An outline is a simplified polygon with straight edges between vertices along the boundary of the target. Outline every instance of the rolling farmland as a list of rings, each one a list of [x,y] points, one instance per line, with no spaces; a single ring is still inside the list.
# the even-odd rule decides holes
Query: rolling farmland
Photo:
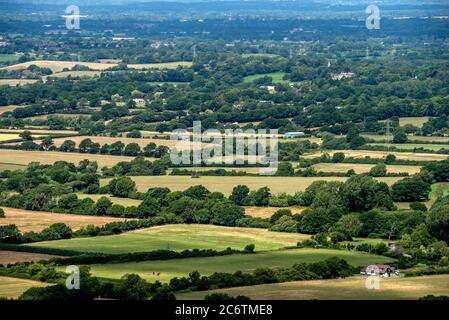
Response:
[[[125,219],[120,218],[69,214],[55,213],[49,212],[25,210],[21,209],[3,207],[6,217],[1,219],[0,220],[0,226],[11,224],[16,224],[20,231],[25,232],[33,231],[38,232],[54,223],[63,222],[75,230],[77,230],[90,224],[91,225],[101,226],[114,221],[124,221]]]
[[[288,194],[293,194],[298,191],[303,191],[311,184],[315,181],[320,181],[324,180],[331,181],[346,181],[347,177],[279,177],[269,176],[265,177],[257,176],[222,176],[218,177],[214,176],[204,176],[198,179],[193,179],[189,176],[133,176],[132,178],[136,183],[138,190],[144,192],[153,187],[167,187],[173,191],[182,191],[194,185],[202,185],[213,192],[215,191],[224,193],[225,195],[229,195],[234,187],[242,184],[246,185],[252,190],[267,186],[270,188],[272,193],[276,194],[284,192]],[[386,177],[376,179],[385,182],[390,185],[399,179],[398,177]],[[102,179],[101,182],[103,186],[110,180],[108,179]]]
[[[49,285],[49,284],[42,282],[35,281],[31,280],[7,277],[0,276],[0,297],[14,298],[18,298],[23,292],[32,287],[44,287]]]
[[[211,225],[183,224],[177,225],[169,225],[159,226],[127,232],[119,235],[103,236],[92,238],[77,238],[65,240],[49,241],[33,243],[28,245],[35,246],[68,249],[89,252],[121,253],[132,252],[139,252],[163,249],[168,249],[178,251],[197,248],[202,249],[208,249],[223,250],[229,247],[242,250],[247,244],[254,243],[256,246],[256,251],[277,249],[288,246],[295,246],[297,242],[309,238],[309,235],[273,232],[263,229],[228,227],[224,227]]]
[[[127,273],[136,273],[145,279],[153,281],[157,280],[162,281],[167,281],[172,278],[186,276],[193,270],[199,271],[201,275],[210,275],[215,272],[225,272],[230,273],[240,270],[244,272],[250,272],[257,268],[271,268],[290,267],[296,263],[320,261],[332,257],[339,257],[344,259],[354,266],[359,266],[372,263],[387,262],[393,261],[390,258],[363,253],[343,250],[321,249],[310,249],[295,249],[263,252],[254,254],[235,255],[200,258],[176,259],[164,261],[155,261],[98,265],[93,265],[90,270],[95,276],[118,278]]]
[[[46,151],[32,151],[14,150],[0,149],[0,163],[5,163],[21,165],[27,165],[31,162],[38,162],[42,164],[52,164],[57,161],[68,161],[77,164],[84,159],[88,159],[92,161],[97,161],[100,168],[104,166],[112,166],[122,161],[130,161],[134,159],[134,157],[121,156],[105,155],[96,154],[78,153],[52,152]],[[145,158],[149,160],[155,160],[152,158]]]
[[[368,290],[365,285],[366,278],[359,276],[342,279],[323,280],[301,281],[231,288],[204,292],[194,292],[176,295],[178,299],[202,299],[207,294],[214,292],[226,293],[233,296],[244,295],[256,300],[308,300],[312,299],[329,300],[383,300],[416,299],[430,294],[437,295],[447,295],[449,291],[449,275],[438,275],[434,276],[381,278],[380,283],[380,290]]]

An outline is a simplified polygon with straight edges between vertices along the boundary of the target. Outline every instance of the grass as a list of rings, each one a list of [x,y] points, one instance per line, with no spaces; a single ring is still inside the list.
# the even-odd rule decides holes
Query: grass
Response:
[[[77,193],[78,198],[80,199],[89,198],[95,201],[102,197],[106,197],[110,199],[112,203],[122,205],[126,207],[129,206],[138,206],[142,201],[140,200],[128,198],[124,198],[114,197],[109,195],[103,194],[89,194]]]
[[[192,62],[186,61],[179,61],[175,62],[159,63],[139,64],[127,64],[128,68],[133,69],[175,69],[179,67],[179,66],[184,67],[190,67],[192,66]]]
[[[22,165],[13,164],[7,163],[0,163],[0,172],[1,172],[5,170],[9,170],[13,171],[17,170],[21,170],[26,168],[26,166]]]
[[[52,258],[58,257],[54,255],[43,254],[37,253],[19,252],[9,251],[0,250],[0,265],[4,265],[17,263],[18,262],[27,262],[45,260],[49,260]]]
[[[36,135],[51,134],[76,134],[79,132],[72,130],[57,130],[39,129],[27,128],[25,125],[25,129],[0,129],[0,132],[9,134],[14,133],[20,133],[24,131],[28,131],[32,134]]]
[[[403,144],[391,144],[392,147],[395,147],[401,150],[413,150],[416,148],[422,148],[434,151],[438,151],[442,149],[444,149],[448,150],[449,148],[449,144],[429,144],[409,143],[405,143]],[[369,145],[378,146],[384,146],[385,144],[374,143],[370,143]]]
[[[138,230],[119,235],[98,237],[94,239],[90,238],[85,238],[55,241],[43,242],[32,244],[38,246],[45,246],[61,248],[70,248],[74,250],[96,252],[117,253],[147,251],[170,248],[169,249],[178,251],[195,248],[223,250],[228,247],[236,249],[242,249],[246,244],[253,243],[256,245],[256,250],[270,250],[288,246],[296,245],[296,243],[309,237],[308,235],[271,232],[263,229],[241,228],[224,227],[209,225],[184,225],[167,225]]]
[[[114,221],[123,221],[126,219],[118,218],[94,216],[58,213],[35,211],[3,207],[6,217],[0,219],[0,225],[16,224],[20,231],[25,232],[33,231],[38,232],[55,223],[62,222],[70,226],[74,231],[88,225],[92,225],[101,226]]]
[[[258,74],[254,75],[246,76],[243,81],[246,83],[252,82],[257,79],[264,77],[271,77],[273,83],[289,83],[288,79],[287,81],[282,78],[286,75],[285,74],[284,72],[273,72],[275,73]]]
[[[20,57],[14,54],[0,54],[0,63],[5,63],[14,62],[18,60],[19,58]]]
[[[119,141],[123,142],[126,145],[130,143],[137,143],[142,149],[150,143],[154,143],[159,146],[160,145],[171,147],[177,146],[178,144],[181,146],[180,151],[183,148],[190,148],[190,143],[177,140],[158,139],[138,138],[116,137],[94,136],[75,136],[77,137],[59,138],[53,139],[55,145],[59,146],[66,140],[71,140],[75,142],[77,146],[83,140],[88,138],[95,142],[101,144],[99,145],[110,144]]]
[[[247,244],[254,243],[256,247],[256,251],[265,250],[273,250],[288,246],[295,246],[297,242],[309,238],[309,235],[272,232],[263,229],[228,227],[216,226],[212,225],[182,224],[177,225],[166,225],[136,230],[118,235],[104,236],[92,238],[77,238],[65,240],[38,242],[29,245],[34,246],[59,248],[91,252],[120,253],[149,251],[161,249],[168,249],[178,251],[197,248],[202,249],[208,249],[223,250],[229,247],[236,249],[243,249]]]
[[[1,113],[12,111],[18,108],[25,107],[23,106],[13,105],[10,105],[6,106],[0,106],[0,114],[3,114]],[[3,132],[3,129],[2,130]]]
[[[324,249],[307,249],[298,249],[271,251],[253,254],[222,256],[202,258],[196,258],[180,259],[161,261],[153,261],[99,265],[95,265],[91,266],[91,271],[94,276],[113,278],[119,278],[127,273],[135,273],[148,280],[153,281],[157,280],[162,281],[168,281],[172,278],[186,276],[190,272],[194,270],[199,271],[201,275],[210,275],[215,272],[224,272],[231,273],[240,270],[244,272],[249,272],[257,268],[261,268],[265,267],[270,268],[289,267],[297,263],[306,262],[314,262],[323,260],[332,257],[339,257],[344,259],[354,266],[360,266],[375,263],[386,263],[392,261],[390,258],[363,253],[344,250]]]
[[[272,194],[276,194],[284,192],[288,194],[293,194],[298,191],[303,191],[311,184],[315,181],[346,181],[347,177],[286,177],[264,176],[203,176],[195,179],[188,176],[136,176],[131,177],[135,182],[139,191],[145,192],[152,187],[167,187],[173,191],[182,191],[194,185],[202,185],[211,191],[221,192],[227,196],[231,193],[233,188],[238,185],[247,185],[252,191],[266,186],[271,189]],[[383,181],[390,185],[401,178],[396,177],[378,178],[378,181]],[[101,185],[107,184],[110,179],[101,179]]]
[[[399,125],[402,126],[409,124],[413,125],[420,128],[421,127],[422,127],[424,123],[426,123],[429,119],[429,117],[402,117],[400,118],[399,119]]]
[[[437,296],[442,295],[449,296],[449,275],[437,275],[433,276],[409,277],[380,278],[380,290],[366,289],[366,278],[359,276],[342,279],[322,280],[300,281],[232,288],[202,292],[195,292],[180,294],[177,295],[177,299],[181,300],[194,299],[202,299],[207,294],[214,292],[226,293],[232,296],[243,295],[247,296],[255,300],[307,300],[311,299],[328,300],[387,300],[410,299],[417,299],[426,295],[432,294]]]
[[[38,82],[38,80],[34,79],[0,79],[0,86],[8,85],[9,86],[21,86],[31,84]]]
[[[50,77],[57,77],[62,78],[71,76],[72,77],[85,77],[89,78],[91,77],[100,76],[101,75],[101,71],[95,71],[87,70],[85,71],[65,71],[57,73],[53,75],[50,75]]]
[[[281,209],[287,209],[291,210],[292,214],[294,214],[301,213],[304,208],[302,207],[262,207],[248,206],[250,207],[245,207],[245,214],[254,217],[266,218],[270,218],[275,212]]]
[[[0,276],[0,297],[14,298],[18,298],[21,294],[27,290],[32,287],[43,287],[48,286],[48,284],[41,282],[24,279],[13,278]]]
[[[437,136],[415,136],[409,135],[408,138],[409,141],[428,142],[426,143],[435,142],[443,143],[445,142],[449,143],[449,137]],[[366,134],[362,134],[363,137],[368,138],[377,142],[385,142],[385,137],[384,135]]]
[[[327,150],[324,152],[318,152],[309,154],[302,157],[305,158],[313,158],[320,157],[323,153],[327,153],[331,156],[337,152],[343,152],[346,157],[363,158],[368,157],[377,159],[386,158],[387,154],[391,154],[395,155],[398,160],[406,160],[429,161],[438,161],[447,159],[448,155],[428,153],[401,152],[393,152],[365,150]]]
[[[96,154],[74,153],[39,151],[8,150],[6,149],[0,149],[0,163],[7,163],[19,165],[27,165],[31,162],[38,162],[42,164],[52,164],[57,161],[65,161],[77,164],[84,159],[88,159],[92,161],[97,161],[100,168],[104,166],[112,166],[122,161],[130,161],[134,159],[134,157],[120,156],[104,155]],[[148,158],[148,160],[152,160],[152,158]]]
[[[244,54],[240,55],[244,58],[253,57],[266,57],[270,58],[279,57],[281,56],[277,54],[261,53],[246,53],[248,54]]]
[[[369,170],[375,165],[367,164],[361,164],[339,163],[320,163],[312,166],[318,171],[329,172],[346,172],[352,168],[357,174],[369,172]],[[399,173],[406,172],[410,174],[414,174],[419,172],[421,168],[420,166],[395,165],[394,165],[387,165],[387,173]]]

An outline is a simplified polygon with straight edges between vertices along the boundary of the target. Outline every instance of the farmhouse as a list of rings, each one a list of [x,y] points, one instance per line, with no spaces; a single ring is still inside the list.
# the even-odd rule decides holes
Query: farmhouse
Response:
[[[397,270],[389,265],[370,265],[360,271],[360,274],[365,275],[377,276],[386,277],[396,276],[399,274]]]

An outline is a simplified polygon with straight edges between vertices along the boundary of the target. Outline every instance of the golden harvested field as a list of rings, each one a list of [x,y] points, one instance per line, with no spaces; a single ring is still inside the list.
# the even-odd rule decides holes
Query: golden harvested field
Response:
[[[387,154],[391,154],[395,155],[397,159],[402,160],[407,160],[430,161],[438,161],[447,159],[448,155],[428,153],[399,152],[386,152],[382,151],[360,150],[330,150],[325,152],[331,156],[335,153],[339,152],[343,152],[347,157],[360,158],[364,158],[368,156],[372,158],[385,158]],[[304,155],[303,158],[315,158],[321,156],[324,152],[311,153],[313,154]]]
[[[38,80],[34,79],[0,79],[0,86],[6,85],[11,86],[17,86],[17,85],[21,86],[31,84],[38,82]]]
[[[357,174],[369,172],[369,170],[375,165],[367,164],[362,164],[340,163],[320,163],[312,166],[318,171],[329,172],[346,172],[352,168]],[[406,172],[410,174],[414,174],[419,172],[421,168],[420,166],[393,165],[387,165],[387,173],[401,173]]]
[[[189,148],[190,143],[181,141],[161,139],[134,138],[118,137],[93,136],[75,136],[77,137],[59,138],[53,139],[55,145],[59,146],[66,140],[70,140],[74,141],[77,145],[83,140],[88,138],[95,142],[101,144],[99,145],[110,144],[119,141],[123,142],[126,145],[130,143],[138,143],[141,148],[143,148],[152,142],[159,146],[160,145],[171,147],[178,146],[178,142],[181,149],[179,150],[184,150],[181,148]]]
[[[402,126],[409,124],[413,125],[417,127],[422,127],[424,123],[426,123],[429,119],[429,117],[403,117],[399,118],[399,125]]]
[[[88,78],[92,77],[99,76],[101,75],[101,71],[95,71],[88,70],[84,71],[65,71],[50,75],[44,78],[53,77],[58,77],[60,78],[72,76],[70,77],[88,77]]]
[[[0,133],[0,141],[5,141],[15,139],[20,139],[20,138],[19,134],[12,134],[4,133]]]
[[[72,130],[57,130],[37,129],[29,129],[25,128],[27,129],[0,129],[0,132],[5,133],[20,133],[24,131],[28,131],[33,134],[76,134],[79,132]]]
[[[77,118],[82,116],[86,117],[90,117],[90,115],[88,114],[66,114],[56,113],[54,114],[45,115],[41,115],[28,117],[24,118],[26,119],[47,119],[48,117],[55,116],[66,118]]]
[[[90,62],[68,61],[35,60],[17,64],[11,65],[6,67],[0,68],[0,70],[13,70],[26,69],[31,65],[35,65],[42,68],[50,68],[54,74],[62,72],[64,68],[72,69],[76,65],[81,65],[89,67],[92,70],[105,70],[117,66],[117,63],[100,63]],[[148,64],[128,64],[128,68],[133,69],[175,69],[179,66],[190,67],[192,64],[192,62],[179,61],[179,62],[160,63]]]
[[[304,208],[300,207],[262,207],[248,206],[250,207],[245,207],[245,214],[254,217],[265,218],[269,218],[277,211],[281,209],[287,209],[291,210],[292,214],[294,214],[301,213]]]
[[[110,199],[112,203],[122,205],[126,207],[129,206],[137,206],[143,201],[141,200],[126,198],[120,198],[102,194],[87,194],[77,193],[77,195],[79,199],[90,198],[95,201],[102,197],[106,197]]]
[[[180,62],[157,63],[143,64],[127,64],[128,68],[133,69],[154,69],[152,68],[159,69],[175,69],[179,66],[185,67],[189,67],[192,66],[192,62],[182,61],[178,61]]]
[[[21,294],[27,290],[32,287],[44,287],[49,285],[49,284],[41,282],[25,279],[6,277],[0,276],[0,297],[14,298],[18,298]]]
[[[70,214],[57,213],[26,210],[13,208],[3,207],[5,214],[5,218],[0,219],[0,226],[11,224],[16,224],[21,232],[27,232],[32,231],[39,232],[52,224],[61,222],[66,224],[74,230],[78,230],[85,226],[90,225],[101,226],[114,221],[124,221],[127,219],[121,218],[106,217]]]
[[[13,105],[9,105],[7,106],[0,106],[0,114],[4,113],[5,112],[13,111],[15,109],[20,108],[25,106]]]
[[[325,180],[330,181],[344,181],[348,178],[344,177],[285,177],[263,176],[222,176],[218,177],[210,176],[205,176],[198,178],[192,178],[189,176],[136,176],[131,178],[136,182],[138,190],[144,192],[153,187],[167,187],[173,191],[181,191],[195,185],[202,185],[211,191],[223,192],[226,196],[231,193],[233,188],[238,185],[246,185],[252,190],[267,186],[271,189],[272,194],[276,194],[284,192],[288,194],[293,194],[298,191],[304,191],[309,185],[315,181]],[[400,179],[396,177],[386,177],[377,179],[383,181],[390,185]],[[102,179],[100,184],[104,185],[110,180],[108,179]]]
[[[76,65],[81,65],[86,66],[93,70],[104,70],[112,67],[117,64],[101,63],[86,62],[70,61],[62,61],[40,60],[36,60],[34,61],[30,61],[9,66],[0,68],[0,70],[14,70],[25,69],[32,65],[35,65],[42,68],[49,68],[55,73],[61,72],[65,68],[71,69]]]
[[[243,295],[247,296],[255,300],[308,300],[312,299],[325,300],[378,300],[417,299],[426,295],[432,294],[436,296],[442,295],[449,296],[449,275],[435,275],[433,276],[381,278],[379,290],[371,289],[367,289],[365,284],[366,278],[361,276],[357,276],[343,279],[300,281],[271,284],[232,288],[209,291],[185,293],[177,295],[177,299],[183,300],[192,299],[203,299],[205,295],[215,292],[226,293],[232,296]]]
[[[0,163],[4,163],[26,165],[32,162],[38,162],[42,164],[52,164],[57,161],[65,161],[77,164],[84,159],[88,159],[92,161],[97,161],[99,168],[106,166],[112,166],[122,161],[131,161],[135,157],[105,155],[96,154],[76,153],[55,152],[39,151],[32,151],[12,150],[0,149]],[[153,162],[154,158],[145,158]]]
[[[53,258],[60,257],[58,256],[45,254],[35,253],[22,252],[8,251],[0,250],[0,265],[15,264],[13,263],[22,262],[27,262],[45,260],[49,260]]]

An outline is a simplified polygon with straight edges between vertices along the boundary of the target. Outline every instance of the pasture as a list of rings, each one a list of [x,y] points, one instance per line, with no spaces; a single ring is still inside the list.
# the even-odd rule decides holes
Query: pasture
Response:
[[[25,279],[6,277],[0,276],[0,297],[13,298],[18,298],[21,294],[27,290],[32,287],[44,287],[49,285],[49,284],[41,282]]]
[[[400,150],[412,150],[421,148],[434,151],[438,151],[442,149],[444,149],[449,150],[449,144],[433,144],[421,143],[423,144],[417,143],[405,143],[403,144],[390,144],[391,147],[395,147]],[[374,143],[370,143],[369,145],[378,146],[385,146],[385,144]]]
[[[122,253],[133,252],[142,252],[163,249],[168,249],[178,251],[197,248],[200,249],[208,249],[223,250],[229,247],[242,250],[248,244],[253,243],[256,247],[256,251],[277,249],[289,246],[296,246],[297,242],[308,238],[311,236],[295,233],[270,232],[264,229],[229,227],[211,225],[189,224],[180,224],[176,225],[166,225],[136,230],[117,235],[104,236],[100,236],[93,238],[76,238],[63,240],[39,242],[28,245],[32,246],[57,248],[75,250],[86,252]]]
[[[189,176],[133,176],[132,178],[136,183],[138,191],[146,192],[149,188],[158,187],[167,187],[173,191],[182,191],[194,185],[202,185],[212,192],[221,192],[227,196],[230,195],[234,187],[238,185],[247,185],[252,191],[266,186],[271,189],[272,194],[284,193],[293,194],[298,191],[303,191],[311,184],[315,181],[346,181],[347,177],[288,177],[266,176],[203,176],[199,178],[192,178]],[[390,185],[401,178],[395,177],[385,177],[383,178],[377,178],[377,180],[385,182]],[[101,185],[106,185],[110,179],[101,179]]]
[[[247,206],[249,207],[245,207],[245,214],[252,217],[266,218],[270,218],[275,212],[281,209],[287,209],[291,210],[292,214],[296,214],[301,213],[304,208],[302,207],[295,206],[289,207],[265,207]]]
[[[12,171],[17,170],[21,170],[26,168],[26,166],[24,165],[13,164],[7,163],[0,163],[0,172],[1,172],[5,170],[10,170]]]
[[[424,123],[428,122],[429,118],[430,117],[400,117],[399,120],[399,124],[400,126],[409,125],[407,124],[412,125],[420,128],[422,127]]]
[[[5,218],[0,219],[0,226],[11,224],[15,224],[21,232],[28,232],[30,231],[39,232],[52,224],[61,222],[66,224],[74,230],[77,230],[89,225],[101,226],[114,221],[124,221],[127,219],[110,217],[69,214],[35,211],[12,208],[3,207],[5,214]]]
[[[179,67],[190,67],[192,66],[192,62],[186,61],[179,61],[175,62],[159,63],[137,64],[127,64],[128,68],[133,69],[175,69]]]
[[[408,141],[425,142],[429,143],[433,142],[444,143],[448,143],[449,145],[449,137],[437,136],[426,136],[408,135]],[[366,134],[362,134],[363,137],[373,140],[376,142],[385,142],[386,140],[384,135]]]
[[[50,259],[58,257],[59,256],[45,254],[35,253],[22,252],[8,251],[0,250],[0,265],[15,264],[13,263],[22,262],[27,262],[45,260],[50,260]]]
[[[138,206],[142,201],[140,200],[128,198],[123,198],[115,197],[105,194],[89,194],[77,193],[78,198],[80,199],[89,198],[95,201],[102,197],[106,197],[110,199],[112,203],[125,206],[125,207],[130,206]]]
[[[70,69],[77,65],[82,65],[87,67],[93,70],[102,70],[109,69],[117,64],[101,63],[88,62],[70,61],[63,61],[41,60],[36,60],[34,61],[30,61],[22,63],[11,65],[6,67],[0,68],[0,70],[14,70],[27,69],[30,65],[35,65],[41,68],[47,68],[51,69],[53,73],[62,72],[66,68]]]
[[[119,278],[125,274],[130,273],[135,273],[148,280],[153,281],[157,280],[167,282],[172,278],[186,276],[192,271],[196,270],[202,275],[210,275],[216,272],[224,272],[231,273],[237,271],[249,272],[257,268],[271,268],[290,267],[295,264],[305,262],[309,263],[324,260],[331,257],[337,257],[345,259],[351,264],[355,266],[360,266],[375,263],[386,263],[392,261],[390,258],[364,253],[345,250],[323,249],[298,249],[280,250],[264,252],[253,254],[241,254],[222,256],[199,258],[176,259],[161,261],[151,261],[98,265],[91,265],[91,271],[94,276],[113,278]]]
[[[18,60],[19,58],[19,56],[15,54],[0,54],[0,63],[5,63],[14,62]]]
[[[177,295],[177,299],[181,300],[194,299],[203,299],[205,295],[215,292],[226,293],[232,296],[243,295],[247,296],[255,300],[308,300],[312,299],[325,300],[384,300],[417,299],[426,295],[432,294],[436,296],[444,295],[449,296],[449,275],[436,275],[432,276],[380,278],[380,290],[367,289],[365,284],[366,278],[361,276],[357,276],[341,279],[322,280],[300,281],[231,288],[210,291],[182,293]]]
[[[350,157],[358,159],[368,157],[376,159],[380,159],[384,158],[389,154],[395,155],[397,160],[406,160],[429,161],[439,161],[447,159],[449,156],[442,154],[425,153],[403,152],[395,152],[391,151],[389,152],[383,151],[361,150],[327,150],[324,152],[318,152],[312,153],[302,156],[302,157],[307,159],[319,157],[325,153],[329,154],[331,156],[335,153],[340,152],[344,153],[346,157]]]
[[[8,85],[9,86],[22,86],[30,84],[33,84],[39,81],[40,80],[32,79],[0,79],[0,86]]]
[[[286,75],[285,74],[284,72],[273,72],[275,73],[258,74],[254,75],[246,76],[243,81],[246,83],[248,83],[252,82],[257,79],[265,77],[271,77],[273,83],[289,83],[288,79],[287,81],[282,78]]]
[[[122,161],[130,161],[134,159],[134,157],[106,155],[80,153],[73,153],[41,151],[32,151],[14,150],[0,149],[0,163],[4,163],[20,165],[27,165],[31,162],[38,162],[42,164],[52,164],[57,161],[65,161],[77,164],[84,159],[88,159],[92,161],[97,161],[99,168],[106,166],[110,167]],[[151,158],[146,158],[149,160],[155,160]]]
[[[176,146],[180,151],[186,148],[189,149],[191,143],[184,141],[177,140],[159,139],[136,138],[118,137],[92,136],[77,136],[75,137],[61,138],[57,138],[53,139],[55,145],[59,146],[66,140],[71,140],[75,142],[77,147],[81,141],[88,138],[92,140],[92,141],[101,145],[107,144],[111,144],[115,142],[120,141],[126,145],[130,143],[137,143],[142,149],[150,143],[154,143],[158,146],[160,145],[169,147],[170,148]]]
[[[327,172],[339,172],[344,173],[351,169],[355,171],[357,174],[369,172],[374,165],[368,164],[361,164],[339,163],[321,163],[311,166],[318,171]],[[387,165],[387,173],[401,173],[405,172],[410,174],[414,174],[419,172],[421,168],[420,166],[395,165],[394,165]]]
[[[12,111],[16,109],[16,108],[20,108],[25,106],[13,105],[9,105],[7,106],[0,106],[0,114],[3,114],[1,113]],[[3,129],[2,130],[3,132]]]

